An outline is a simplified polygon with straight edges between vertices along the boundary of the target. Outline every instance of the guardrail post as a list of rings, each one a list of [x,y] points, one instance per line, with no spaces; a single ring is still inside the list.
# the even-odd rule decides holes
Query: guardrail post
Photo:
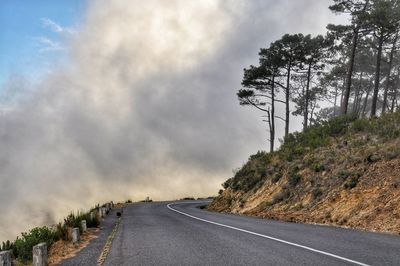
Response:
[[[33,253],[33,266],[47,266],[48,264],[47,243],[41,243],[35,246],[34,246],[32,251]]]
[[[7,250],[5,251],[1,251],[0,254],[0,266],[12,266],[12,252],[11,250]]]
[[[77,243],[80,239],[80,235],[79,228],[73,228],[72,231],[72,241],[73,243]]]
[[[87,224],[86,220],[82,220],[81,223],[82,232],[86,232],[87,230]]]

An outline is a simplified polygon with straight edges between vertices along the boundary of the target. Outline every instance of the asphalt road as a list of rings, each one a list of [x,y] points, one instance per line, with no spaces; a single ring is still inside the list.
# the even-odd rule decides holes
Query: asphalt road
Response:
[[[323,226],[290,223],[233,215],[210,212],[196,207],[205,204],[200,202],[177,202],[165,203],[143,203],[133,204],[125,209],[123,218],[107,259],[104,265],[400,265],[400,236],[365,232],[361,231]]]

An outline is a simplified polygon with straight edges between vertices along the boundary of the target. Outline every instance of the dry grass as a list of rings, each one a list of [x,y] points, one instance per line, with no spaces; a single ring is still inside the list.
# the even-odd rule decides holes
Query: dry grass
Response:
[[[76,244],[71,243],[73,242],[60,240],[56,242],[51,246],[48,259],[49,265],[57,265],[62,261],[69,258],[74,257],[77,253],[88,245],[93,239],[97,238],[98,233],[100,229],[98,228],[88,228],[88,230],[84,233],[81,236],[80,242]]]
[[[382,143],[367,142],[360,145],[353,145],[349,147],[337,147],[333,145],[319,149],[318,151],[306,155],[301,162],[304,166],[299,172],[302,178],[298,185],[293,188],[288,186],[288,176],[286,172],[276,184],[268,179],[256,190],[247,192],[239,190],[235,191],[229,188],[210,205],[209,209],[216,211],[238,213],[267,218],[299,222],[325,224],[362,229],[367,230],[400,234],[400,174],[400,157],[396,154],[392,155],[390,151],[400,151],[400,138]],[[313,164],[306,164],[311,157],[324,163],[326,170],[316,172]],[[274,196],[284,190],[290,191],[290,196],[279,202],[274,202]],[[379,156],[379,160],[368,162],[368,154],[373,154]],[[355,175],[357,179],[354,187],[349,188],[346,184],[350,182]],[[360,137],[354,137],[353,142],[358,141]]]

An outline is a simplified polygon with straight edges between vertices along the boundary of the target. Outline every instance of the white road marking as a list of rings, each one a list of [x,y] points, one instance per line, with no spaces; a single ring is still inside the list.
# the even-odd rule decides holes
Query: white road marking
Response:
[[[360,262],[343,257],[327,252],[309,247],[291,242],[273,237],[266,235],[261,234],[243,229],[223,224],[203,219],[172,208],[171,205],[183,204],[185,203],[171,203],[167,205],[167,208],[173,211],[191,218],[194,219],[215,225],[235,230],[253,235],[268,239],[289,245],[308,250],[317,253],[332,257],[341,260],[352,263],[358,265],[366,266],[370,266],[370,265]]]

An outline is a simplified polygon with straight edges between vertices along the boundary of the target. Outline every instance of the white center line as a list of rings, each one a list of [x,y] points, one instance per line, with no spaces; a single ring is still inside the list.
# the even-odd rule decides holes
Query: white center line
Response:
[[[235,230],[264,238],[282,243],[293,246],[311,251],[317,253],[332,257],[341,260],[352,263],[357,265],[368,266],[370,265],[364,263],[353,260],[340,256],[327,252],[309,247],[291,242],[277,238],[266,235],[261,234],[243,229],[223,224],[203,219],[172,208],[171,205],[183,204],[185,203],[171,203],[167,205],[167,208],[173,211],[191,218],[194,219],[204,222],[223,227]]]

